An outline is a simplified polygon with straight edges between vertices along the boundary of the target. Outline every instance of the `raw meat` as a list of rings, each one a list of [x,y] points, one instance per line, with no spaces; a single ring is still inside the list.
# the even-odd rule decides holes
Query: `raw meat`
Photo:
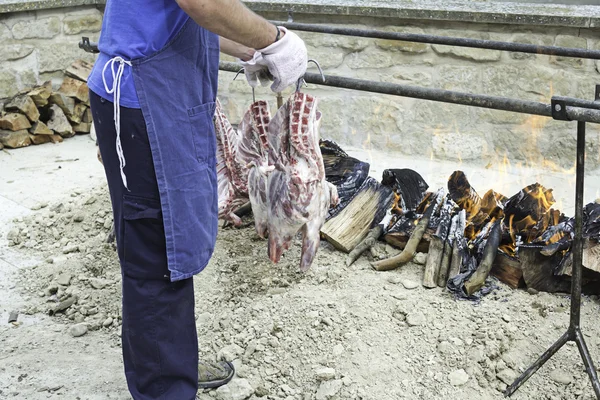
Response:
[[[282,254],[288,247],[298,231],[302,230],[302,253],[300,268],[303,272],[310,268],[320,242],[320,231],[330,207],[339,201],[336,186],[326,181],[323,160],[319,145],[319,127],[321,119],[321,113],[317,111],[317,101],[314,97],[297,91],[278,111],[270,123],[268,132],[269,152],[268,159],[269,165],[273,170],[269,173],[267,183],[267,198],[268,230],[269,236],[268,251],[270,259],[277,264]]]
[[[219,100],[217,98],[214,120],[217,148],[216,154],[217,158],[218,207],[220,218],[230,222],[236,227],[241,225],[242,220],[233,212],[243,205],[248,202],[248,191],[247,187],[248,177],[248,170],[245,164],[241,163],[237,155],[240,138],[238,133],[230,124],[223,111]]]
[[[256,233],[262,238],[265,239],[268,231],[267,214],[267,197],[266,192],[268,168],[268,148],[267,133],[271,115],[266,101],[256,101],[249,108],[245,114],[242,121],[239,126],[240,137],[240,141],[238,149],[238,157],[248,170],[248,193],[255,222]]]

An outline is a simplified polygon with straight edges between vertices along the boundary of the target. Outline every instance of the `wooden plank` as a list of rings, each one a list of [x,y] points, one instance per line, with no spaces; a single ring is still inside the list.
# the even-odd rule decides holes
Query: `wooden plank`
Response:
[[[521,264],[520,260],[512,257],[499,250],[493,264],[490,274],[494,276],[513,289],[519,288],[525,286],[525,283],[523,277],[523,272],[520,265]]]

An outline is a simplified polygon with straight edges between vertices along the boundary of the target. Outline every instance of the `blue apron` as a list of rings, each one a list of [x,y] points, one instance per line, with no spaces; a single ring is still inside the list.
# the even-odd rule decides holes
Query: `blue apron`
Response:
[[[131,61],[136,90],[145,121],[157,178],[164,224],[168,264],[171,282],[186,279],[200,272],[206,267],[213,253],[218,229],[218,198],[216,168],[216,139],[213,122],[218,81],[219,37],[199,26],[190,18],[176,36],[159,51],[147,57]]]

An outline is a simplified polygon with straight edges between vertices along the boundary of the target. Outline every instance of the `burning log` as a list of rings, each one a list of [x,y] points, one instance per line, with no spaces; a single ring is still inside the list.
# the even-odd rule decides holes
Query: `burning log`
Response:
[[[466,212],[463,208],[457,215],[453,217],[453,225],[456,224],[452,246],[452,252],[450,266],[447,278],[452,278],[459,274],[462,264],[463,254],[467,245],[466,240],[464,236],[464,232],[466,224]]]
[[[429,288],[436,287],[440,278],[440,274],[443,274],[443,280],[445,281],[448,274],[449,260],[449,254],[450,250],[445,250],[448,237],[452,221],[452,214],[454,207],[453,201],[447,197],[443,205],[440,210],[440,219],[436,233],[431,239],[427,261],[425,268],[423,280],[423,286]],[[448,253],[444,258],[444,252]],[[441,286],[446,286],[445,283]]]
[[[428,188],[427,184],[420,174],[413,170],[409,169],[387,169],[383,171],[382,184],[391,187],[397,197],[394,204],[393,210],[401,214],[407,211],[416,210],[424,198]]]
[[[504,251],[499,250],[494,261],[490,274],[494,276],[509,286],[514,289],[518,288],[524,285],[523,272],[520,260],[503,252]]]
[[[372,264],[373,268],[378,271],[387,271],[392,270],[412,260],[419,244],[429,224],[432,214],[436,208],[437,203],[436,201],[432,201],[417,224],[416,228],[407,243],[403,251],[398,255],[385,260],[379,261]]]
[[[374,224],[379,223],[383,217],[383,213],[388,209],[391,203],[392,193],[390,189],[381,185],[375,179],[368,177],[361,187],[348,204],[336,215],[325,222],[321,229],[321,233],[326,240],[331,243],[338,249],[347,253],[353,250],[365,237]]]
[[[449,195],[456,204],[467,212],[467,217],[469,221],[476,216],[481,208],[482,200],[475,190],[470,184],[463,171],[456,171],[449,177],[448,184]]]
[[[454,250],[454,244],[457,232],[459,222],[457,216],[452,217],[451,213],[454,213],[455,203],[450,200],[448,205],[452,208],[448,214],[451,221],[447,237],[444,241],[444,249],[442,253],[442,258],[441,260],[437,283],[439,287],[446,287],[448,278],[449,277],[452,258]]]
[[[526,244],[519,247],[519,257],[523,274],[524,281],[528,288],[551,293],[558,292],[568,292],[571,284],[559,276],[554,274],[555,269],[560,263],[562,259],[562,255],[557,253],[549,257],[545,256],[540,252],[543,246],[537,245]]]
[[[469,279],[465,282],[464,287],[466,293],[470,296],[483,287],[492,267],[492,265],[496,256],[501,237],[501,221],[495,221],[491,230],[483,251],[483,256],[480,265]]]

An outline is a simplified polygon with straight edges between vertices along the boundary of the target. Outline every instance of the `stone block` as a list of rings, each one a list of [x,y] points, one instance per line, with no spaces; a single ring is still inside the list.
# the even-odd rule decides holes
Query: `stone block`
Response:
[[[492,68],[482,69],[482,83],[483,93],[500,96],[505,96],[527,100],[549,102],[553,94],[567,96],[574,93],[576,82],[570,77],[566,71],[559,69],[555,69],[541,65],[534,68],[525,68],[519,65],[496,65]]]
[[[510,41],[516,43],[529,44],[538,45],[549,46],[553,45],[553,41],[551,37],[546,35],[537,35],[529,33],[527,34],[516,34],[510,38]],[[531,60],[536,59],[537,55],[532,53],[510,52],[509,54],[512,59],[519,60]]]
[[[91,54],[86,53],[79,49],[76,43],[68,42],[70,43],[50,43],[44,46],[44,48],[39,51],[39,73],[58,71],[63,71],[70,66],[75,60],[80,59],[90,62],[94,62],[96,56]],[[94,40],[92,37],[90,40]]]
[[[0,130],[0,143],[2,143],[4,147],[9,148],[19,148],[29,146],[31,142],[30,136],[27,130],[13,131]]]
[[[362,51],[349,54],[346,58],[346,65],[353,69],[364,69],[368,68],[373,69],[387,68],[397,64],[394,60],[394,54],[376,47],[369,47]]]
[[[86,104],[89,100],[89,93],[87,83],[79,80],[68,77],[65,77],[62,84],[59,89],[60,92],[69,97],[75,98]]]
[[[410,53],[414,53],[418,54],[427,52],[430,46],[426,43],[410,42],[401,41],[397,40],[389,40],[381,39],[375,41],[376,46],[382,49],[390,51],[398,51]],[[422,34],[424,30],[417,28],[392,26],[385,29],[386,31],[397,32],[411,33],[418,34]]]
[[[17,82],[18,73],[13,69],[8,68],[0,67],[0,98],[4,98],[9,97],[13,95],[18,92],[19,88],[18,81]]]
[[[49,143],[53,142],[52,135],[48,135],[44,134],[42,135],[38,135],[30,134],[29,136],[32,144],[36,145]]]
[[[53,135],[54,133],[53,131],[48,128],[46,124],[45,124],[41,121],[37,121],[29,130],[29,132],[33,135]]]
[[[38,107],[42,107],[48,104],[48,99],[52,92],[52,86],[51,81],[47,81],[42,85],[37,87],[30,91],[28,94],[34,102]]]
[[[435,86],[441,89],[459,91],[466,91],[476,93],[480,91],[482,70],[481,68],[461,65],[441,65],[437,71],[437,78]]]
[[[50,106],[51,118],[47,123],[48,127],[64,138],[68,138],[76,135],[73,129],[63,111],[57,104],[53,104]]]
[[[313,59],[317,61],[323,70],[330,69],[338,67],[343,63],[345,54],[344,50],[337,48],[331,48],[317,47],[307,46],[308,56],[309,59]],[[316,68],[313,63],[309,63],[308,67],[311,69]],[[313,71],[318,73],[318,70]]]
[[[59,17],[50,17],[41,19],[20,21],[14,24],[12,28],[12,34],[15,39],[51,39],[61,33],[61,23]]]
[[[0,61],[8,61],[17,60],[25,57],[32,53],[35,48],[31,45],[21,44],[4,44],[0,52]]]
[[[368,38],[354,37],[339,35],[331,35],[308,32],[298,32],[298,35],[304,40],[306,45],[318,48],[324,47],[335,48],[340,48],[352,52],[362,51],[362,50],[366,49],[373,40]]]
[[[582,37],[573,36],[567,35],[558,35],[555,39],[554,45],[557,46],[571,48],[578,48],[587,49],[587,39]],[[551,56],[551,62],[560,65],[578,69],[578,68],[582,68],[585,64],[585,60],[579,58],[565,57],[561,57]]]
[[[18,111],[26,115],[28,119],[32,122],[36,122],[39,118],[40,114],[33,100],[27,95],[25,94],[14,97],[5,107],[7,110]]]
[[[433,137],[432,144],[433,154],[436,159],[452,160],[461,162],[464,161],[471,161],[480,160],[486,154],[488,150],[486,141],[482,137],[481,132],[472,132],[448,130],[439,130]]]
[[[12,39],[12,33],[9,27],[4,24],[0,23],[0,40],[2,40],[3,41]]]
[[[501,51],[484,49],[478,49],[463,47],[440,45],[435,44],[431,46],[435,53],[441,56],[447,56],[479,62],[489,62],[500,61],[502,52]],[[436,35],[460,37],[476,39],[483,39],[487,40],[490,38],[488,33],[482,32],[475,32],[464,30],[459,32],[453,31],[443,31],[435,32]]]
[[[68,16],[63,19],[64,33],[68,35],[74,35],[79,34],[83,32],[98,32],[101,30],[102,22],[102,15],[98,10],[98,13],[87,15],[76,15]]]
[[[0,118],[0,129],[15,131],[26,130],[32,127],[28,120],[27,117],[22,114],[18,113],[8,113]]]

